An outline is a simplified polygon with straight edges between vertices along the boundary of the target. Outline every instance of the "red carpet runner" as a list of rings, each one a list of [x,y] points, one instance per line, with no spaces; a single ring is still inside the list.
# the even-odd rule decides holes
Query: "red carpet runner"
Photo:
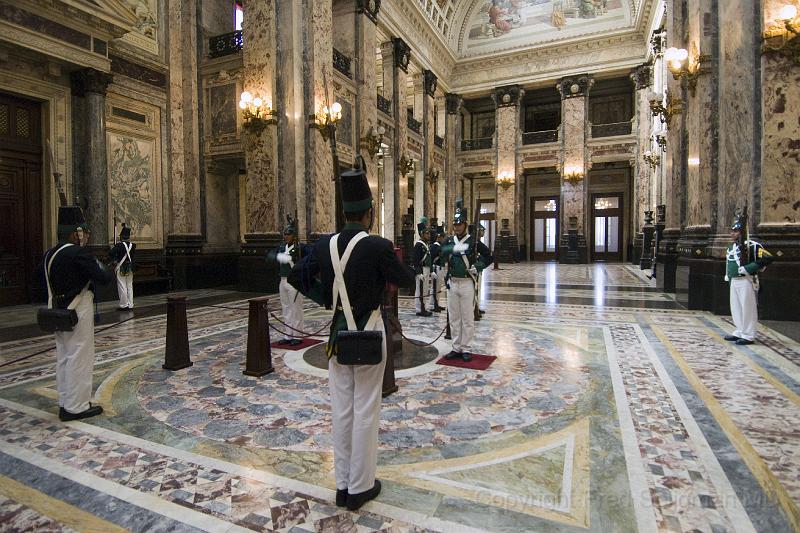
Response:
[[[478,370],[486,370],[494,361],[498,357],[494,356],[477,354],[471,354],[472,360],[468,362],[466,362],[459,358],[448,359],[441,357],[437,362],[437,364],[463,368]]]
[[[324,342],[324,341],[316,339],[310,338],[304,338],[301,343],[293,346],[289,344],[280,344],[277,342],[271,343],[270,347],[281,349],[296,351]]]

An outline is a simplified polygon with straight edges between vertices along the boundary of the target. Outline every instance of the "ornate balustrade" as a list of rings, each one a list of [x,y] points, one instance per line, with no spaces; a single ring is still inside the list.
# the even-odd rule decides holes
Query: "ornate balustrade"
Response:
[[[241,51],[243,46],[242,35],[242,30],[236,31],[216,36],[209,38],[209,58],[215,58],[237,53]]]
[[[392,101],[386,98],[379,93],[377,96],[377,106],[378,110],[390,116],[391,116],[391,107]]]
[[[522,135],[522,144],[524,145],[541,144],[553,142],[557,142],[559,137],[559,130],[548,130],[529,132],[524,132]]]
[[[348,78],[352,79],[351,66],[351,58],[341,53],[337,49],[333,48],[333,67]]]
[[[480,150],[485,149],[491,149],[493,145],[493,137],[488,137],[484,138],[466,139],[461,141],[461,150],[464,151]]]
[[[591,134],[592,138],[596,138],[625,135],[630,135],[632,131],[632,122],[630,121],[606,124],[593,124],[591,127]]]

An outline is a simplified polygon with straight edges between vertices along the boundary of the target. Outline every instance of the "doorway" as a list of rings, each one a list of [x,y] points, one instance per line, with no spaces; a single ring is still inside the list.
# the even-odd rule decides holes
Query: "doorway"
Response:
[[[541,261],[556,260],[558,251],[559,231],[558,223],[559,211],[559,196],[549,196],[547,197],[535,197],[531,199],[532,211],[531,231],[532,239],[532,260]]]
[[[484,236],[480,241],[487,246],[490,251],[493,251],[497,233],[496,218],[495,210],[496,206],[494,199],[478,199],[476,207],[478,214],[479,223],[483,225],[486,229]]]
[[[622,223],[623,211],[622,194],[599,193],[592,195],[592,241],[591,252],[593,261],[622,261],[623,257],[622,242],[622,233],[623,227]]]
[[[33,302],[38,285],[34,272],[41,261],[43,254],[42,172],[41,107],[39,103],[0,92],[0,306],[16,305]]]

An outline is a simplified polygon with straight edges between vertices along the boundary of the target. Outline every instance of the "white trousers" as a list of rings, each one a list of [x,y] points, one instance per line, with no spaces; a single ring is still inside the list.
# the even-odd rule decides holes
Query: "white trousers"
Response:
[[[422,274],[417,276],[415,286],[416,286],[415,293],[415,308],[416,312],[421,312],[423,309],[424,298],[428,295],[429,291],[430,275],[430,267],[425,266],[422,270],[423,270]]]
[[[475,286],[472,278],[459,278],[451,277],[450,282],[450,288],[448,292],[447,306],[453,340],[453,350],[457,352],[469,352],[470,346],[474,336],[474,316]]]
[[[383,375],[386,362],[386,337],[383,321],[379,318],[376,322],[374,330],[384,331],[382,350],[383,354],[382,362],[377,365],[340,365],[334,356],[329,361],[329,385],[331,396],[331,402],[336,486],[337,490],[348,489],[349,494],[357,494],[373,489],[377,464],[378,432],[379,425]]]
[[[302,331],[303,327],[304,313],[302,296],[300,296],[297,290],[288,283],[287,278],[282,277],[279,286],[280,301],[281,303],[284,322],[294,329],[285,332],[291,337],[300,337],[301,335],[297,330]]]
[[[440,267],[434,266],[432,271],[437,274],[437,278],[432,280],[430,284],[431,286],[430,290],[429,307],[432,309],[436,307],[439,302],[439,296],[438,291],[440,284],[439,276],[441,269]]]
[[[56,377],[59,400],[59,406],[71,413],[79,413],[89,409],[92,391],[92,375],[95,355],[94,336],[94,318],[93,293],[85,288],[79,297],[81,302],[75,308],[79,320],[72,332],[56,332],[55,337],[57,358]]]
[[[116,276],[119,301],[119,307],[132,308],[134,307],[133,300],[133,274],[123,275],[117,270]]]
[[[750,280],[746,277],[739,277],[731,280],[730,285],[730,304],[732,316],[736,329],[733,333],[734,336],[753,341],[755,338],[758,317],[757,314],[757,298],[756,293]]]

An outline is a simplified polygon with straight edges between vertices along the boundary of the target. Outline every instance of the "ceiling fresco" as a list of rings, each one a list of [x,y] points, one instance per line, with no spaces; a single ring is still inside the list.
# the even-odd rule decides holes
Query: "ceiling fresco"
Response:
[[[538,45],[553,41],[584,37],[594,34],[629,28],[635,23],[630,0],[478,0],[473,2],[464,15],[464,21],[458,36],[457,50],[460,57],[477,56]]]

